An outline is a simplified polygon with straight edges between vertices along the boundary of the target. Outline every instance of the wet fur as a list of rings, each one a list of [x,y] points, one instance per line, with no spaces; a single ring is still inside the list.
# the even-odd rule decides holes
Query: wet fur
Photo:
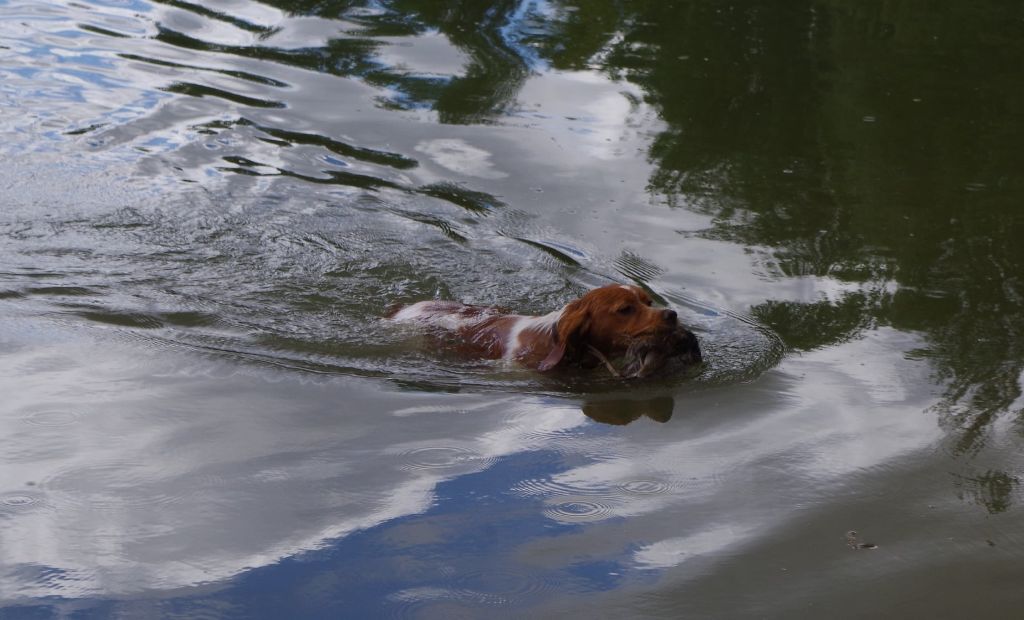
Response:
[[[393,312],[392,320],[420,323],[456,333],[478,356],[491,359],[505,359],[544,372],[560,367],[577,364],[587,367],[595,366],[601,356],[612,359],[626,356],[626,364],[636,376],[646,376],[669,357],[686,356],[691,360],[700,361],[699,345],[695,336],[679,324],[676,313],[669,309],[654,308],[651,298],[639,286],[613,284],[595,289],[560,309],[543,316],[532,316],[509,314],[495,308],[444,301],[420,302]]]

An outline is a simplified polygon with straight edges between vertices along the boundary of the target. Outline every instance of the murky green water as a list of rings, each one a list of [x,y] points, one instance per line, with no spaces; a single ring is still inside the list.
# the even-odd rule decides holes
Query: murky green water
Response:
[[[0,1],[0,434],[0,617],[101,617],[1012,617],[1021,604],[1021,415],[1024,410],[1024,167],[1024,8],[1008,3],[713,3],[652,1],[339,2]],[[701,372],[624,385],[599,372],[550,376],[452,355],[413,329],[381,320],[394,305],[441,297],[541,314],[609,281],[641,283],[699,334],[707,363]]]

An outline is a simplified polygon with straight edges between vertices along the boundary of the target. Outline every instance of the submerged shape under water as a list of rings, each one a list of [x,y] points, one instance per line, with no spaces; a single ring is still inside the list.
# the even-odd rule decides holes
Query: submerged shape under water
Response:
[[[1018,9],[1001,3],[885,6],[627,1],[364,2],[35,0],[0,3],[0,312],[0,434],[5,437],[0,481],[0,617],[460,617],[464,616],[801,617],[836,608],[853,617],[889,613],[1005,618],[1020,600],[1007,584],[1019,574],[1020,426],[1024,390],[1020,165],[1024,85],[1015,73],[1024,45]],[[383,318],[396,306],[426,299],[448,299],[542,315],[607,282],[639,283],[698,336],[704,365],[628,383],[598,370],[554,375],[464,357]]]

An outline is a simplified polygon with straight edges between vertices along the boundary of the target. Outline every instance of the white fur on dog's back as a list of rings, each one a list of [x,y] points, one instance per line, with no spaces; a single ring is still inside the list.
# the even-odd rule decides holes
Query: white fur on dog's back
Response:
[[[522,335],[525,331],[540,332],[552,332],[563,314],[564,308],[542,316],[506,315],[492,308],[469,306],[458,302],[444,301],[424,301],[415,303],[400,310],[392,316],[391,320],[402,322],[411,322],[454,331],[462,329],[470,329],[482,323],[502,317],[513,319],[503,342],[502,357],[507,360],[516,359],[524,346]]]
[[[498,315],[499,314],[480,307],[480,311],[469,315],[464,312],[471,307],[458,302],[446,301],[422,301],[403,308],[394,314],[390,319],[401,322],[414,322],[454,330],[466,327],[470,327]]]
[[[504,358],[510,360],[518,356],[524,346],[521,335],[526,331],[545,332],[553,332],[564,311],[564,308],[542,316],[527,316],[517,315],[516,320],[509,332],[505,343]]]

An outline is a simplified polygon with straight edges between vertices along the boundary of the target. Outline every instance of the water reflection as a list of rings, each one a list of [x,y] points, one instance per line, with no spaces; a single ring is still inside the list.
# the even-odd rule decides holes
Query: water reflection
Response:
[[[427,108],[436,111],[441,122],[464,123],[488,122],[506,113],[529,72],[531,55],[515,44],[522,29],[528,30],[529,4],[510,0],[495,3],[459,2],[442,5],[397,0],[368,7],[356,2],[315,3],[275,1],[266,3],[289,15],[316,16],[324,21],[299,20],[286,30],[181,2],[162,2],[175,9],[156,16],[159,24],[156,39],[176,47],[270,61],[342,76],[357,76],[392,93],[379,99],[383,105],[396,110]],[[389,37],[401,37],[401,44],[437,53],[427,42],[439,32],[446,43],[464,52],[465,62],[449,73],[436,70],[440,63],[429,63],[430,70],[418,71],[408,65],[403,56],[383,51]],[[198,15],[244,31],[231,33],[227,28],[209,28],[210,21],[194,19]],[[337,20],[348,27],[340,35],[328,20]]]
[[[530,598],[603,592],[748,545],[761,537],[789,534],[795,504],[800,514],[876,466],[895,475],[905,467],[891,460],[908,446],[925,447],[935,440],[936,428],[916,412],[926,400],[907,361],[881,339],[847,345],[845,350],[811,356],[792,370],[810,374],[807,382],[788,372],[728,391],[701,390],[689,394],[672,424],[637,423],[626,429],[609,427],[641,414],[662,423],[682,398],[612,395],[587,400],[381,390],[372,383],[238,365],[220,356],[174,355],[162,348],[140,356],[136,344],[97,347],[91,335],[54,324],[34,335],[20,320],[0,333],[9,353],[0,358],[4,386],[12,395],[0,420],[8,440],[0,499],[5,551],[0,596],[5,602],[52,595],[55,609],[91,608],[98,614],[129,609],[137,592],[162,590],[169,606],[238,605],[235,615],[276,615],[297,602],[278,595],[283,589],[311,596],[319,610],[355,609],[370,617],[408,605],[441,613],[446,602],[477,611],[497,603],[516,609],[532,604]],[[848,376],[844,359],[869,354],[880,362],[859,378]],[[744,402],[762,406],[758,416],[744,414]],[[848,386],[839,398],[829,385]],[[579,412],[600,417],[596,425]]]
[[[11,259],[10,292],[41,310],[131,331],[133,337],[162,344],[185,346],[246,361],[321,372],[393,377],[403,384],[437,389],[526,387],[557,392],[575,389],[525,374],[425,354],[415,336],[380,324],[386,306],[437,296],[511,307],[523,312],[543,313],[619,273],[641,282],[661,274],[658,266],[626,252],[607,269],[596,269],[602,256],[555,237],[535,223],[536,213],[510,206],[495,192],[476,188],[488,182],[515,191],[522,181],[490,160],[502,145],[473,133],[444,138],[425,134],[415,119],[401,133],[389,133],[393,110],[356,108],[358,121],[334,117],[303,97],[304,92],[331,92],[365,107],[368,95],[359,84],[333,82],[334,72],[295,73],[283,58],[250,64],[253,55],[210,43],[190,60],[216,66],[215,86],[181,90],[181,74],[193,65],[168,60],[156,73],[137,65],[139,57],[183,59],[179,44],[159,32],[148,39],[131,39],[139,53],[118,55],[146,95],[177,96],[137,107],[139,93],[129,86],[96,94],[98,107],[116,108],[117,122],[107,122],[92,108],[72,109],[54,148],[87,149],[90,163],[77,163],[74,210],[55,213],[58,223],[40,222],[27,195],[22,204],[23,220],[10,225],[11,234],[24,241]],[[779,360],[778,342],[753,324],[678,298],[675,302],[697,328],[718,333],[704,381],[738,380],[758,375]],[[61,293],[44,294],[36,284],[40,264],[49,267]],[[35,175],[68,167],[68,161],[25,162]],[[108,194],[106,178],[129,177],[124,195]],[[261,48],[270,42],[247,31],[235,37]],[[179,17],[174,19],[206,33],[208,26]],[[607,85],[596,83],[593,90],[608,98]],[[223,56],[236,56],[241,74]],[[105,34],[88,45],[110,44]],[[229,95],[210,99],[211,87]],[[99,264],[94,259],[95,248],[104,248]]]
[[[1019,491],[1020,483],[1020,478],[1003,471],[989,470],[974,477],[956,476],[956,485],[961,493],[961,497],[983,506],[992,514],[1002,513],[1009,509]]]
[[[674,399],[670,396],[658,396],[647,399],[622,399],[592,400],[584,403],[582,411],[587,417],[601,423],[613,425],[625,425],[644,417],[660,423],[668,422],[671,418],[675,407]]]
[[[154,612],[133,597],[152,591],[171,612],[294,616],[300,598],[323,611],[363,615],[534,612],[537,598],[571,609],[634,616],[720,615],[722,599],[751,616],[806,612],[807,592],[864,605],[880,564],[852,566],[842,533],[856,529],[879,541],[894,609],[917,577],[961,565],[980,575],[1016,575],[1020,553],[983,557],[993,542],[1020,538],[1011,516],[1020,499],[1018,417],[1022,407],[1020,171],[1013,165],[1021,136],[1016,9],[989,4],[921,8],[898,1],[851,9],[834,3],[706,5],[694,2],[244,2],[214,7],[171,0],[127,3],[13,2],[0,8],[0,128],[5,132],[0,288],[4,450],[0,497],[3,604],[46,596],[51,603],[24,612],[74,612],[82,598],[97,616]],[[641,282],[678,311],[706,344],[703,371],[632,386],[593,377],[559,379],[457,359],[379,320],[389,305],[439,296],[541,314],[608,280]],[[930,588],[974,604],[1009,581],[971,575],[970,587]],[[616,607],[606,601],[653,590]],[[801,579],[780,580],[782,562]]]
[[[812,290],[833,289],[825,299],[775,299],[755,305],[754,315],[781,333],[788,346],[802,351],[832,345],[884,324],[928,334],[928,346],[910,353],[929,360],[946,395],[934,408],[943,425],[960,437],[956,451],[971,451],[998,413],[1020,410],[1022,364],[1019,281],[1021,222],[1015,206],[1021,179],[1007,154],[1021,125],[1007,116],[980,117],[977,110],[1011,104],[1023,96],[1015,82],[1000,81],[1000,62],[977,66],[976,56],[931,47],[919,29],[888,12],[850,11],[829,5],[796,5],[774,12],[753,1],[721,10],[684,3],[635,3],[616,11],[610,3],[460,3],[439,7],[398,1],[381,4],[270,2],[227,13],[184,2],[160,2],[145,19],[115,9],[82,17],[85,38],[73,57],[87,70],[58,66],[53,74],[108,86],[114,78],[101,38],[125,39],[119,58],[166,69],[168,77],[194,68],[203,81],[147,80],[155,92],[223,100],[250,110],[302,106],[292,95],[297,79],[284,66],[357,79],[398,92],[385,107],[431,109],[442,123],[481,123],[519,112],[512,107],[532,69],[596,70],[636,84],[667,126],[651,142],[649,190],[714,219],[712,227],[687,235],[738,242],[756,248],[755,262],[766,278],[814,280]],[[64,135],[88,136],[90,145],[104,149],[132,142],[142,151],[171,153],[190,182],[214,170],[222,174],[290,179],[372,192],[392,190],[436,198],[483,215],[504,203],[493,194],[447,181],[420,183],[405,173],[419,165],[411,153],[364,146],[313,129],[287,127],[285,118],[243,116],[193,123],[189,130],[207,137],[204,143],[147,137],[121,106],[118,119],[74,114]],[[966,19],[981,32],[998,31],[1000,12],[944,8],[954,19],[930,18],[934,38],[955,40],[987,58],[1013,58],[1021,42],[1009,35],[972,39],[959,24]],[[415,149],[451,171],[484,180],[508,176],[486,162],[491,153],[456,137],[421,141]],[[408,60],[383,61],[382,50],[429,36],[447,78],[406,69]],[[392,211],[437,229],[451,241],[468,244],[476,234],[451,214],[422,208]],[[657,263],[626,253],[616,270],[641,282],[664,273]],[[920,68],[923,56],[941,55],[948,71],[940,81]],[[859,44],[866,34],[880,42],[865,56]],[[207,116],[217,108],[200,108],[171,116]],[[860,77],[849,66],[883,67]],[[134,115],[149,114],[145,95]],[[970,106],[953,93],[968,93]]]
[[[1023,256],[1014,240],[1022,227],[1015,206],[1021,182],[1009,151],[1022,126],[1006,115],[982,119],[977,111],[1011,104],[1024,98],[1017,80],[1006,81],[1000,60],[1019,56],[1022,41],[1007,34],[986,38],[967,34],[999,31],[1000,11],[949,5],[923,27],[914,13],[846,9],[828,4],[793,5],[780,12],[750,1],[724,10],[685,3],[634,3],[617,14],[610,3],[552,4],[542,14],[507,3],[495,6],[467,3],[431,10],[398,1],[389,7],[422,30],[436,28],[473,59],[464,79],[445,85],[432,105],[446,122],[477,122],[506,110],[531,56],[558,68],[594,67],[639,84],[668,125],[649,148],[657,167],[650,188],[717,218],[703,235],[767,248],[759,261],[768,276],[811,278],[854,284],[851,291],[827,300],[772,300],[756,307],[755,315],[784,333],[787,345],[803,350],[835,344],[881,324],[929,334],[927,349],[913,352],[929,359],[946,394],[935,409],[945,427],[962,435],[960,451],[981,438],[994,415],[1019,409],[1024,335],[1013,317],[1022,315],[1017,278]],[[929,54],[941,55],[946,68],[938,81],[920,65]],[[960,41],[972,54],[936,47],[931,41]],[[866,53],[859,43],[865,36],[879,42]],[[849,67],[874,67],[862,77]],[[968,94],[969,105],[953,93]]]
[[[926,334],[928,345],[912,353],[930,361],[945,395],[935,409],[943,426],[961,438],[958,450],[968,450],[984,437],[993,418],[1004,411],[1019,414],[1023,360],[1021,262],[1019,201],[1022,180],[1011,153],[1024,128],[1015,116],[981,112],[1019,105],[1024,96],[1020,81],[1008,78],[1001,60],[1021,55],[1022,41],[999,26],[1007,16],[994,7],[949,5],[921,21],[919,13],[862,8],[852,12],[833,3],[788,5],[784,11],[748,1],[725,9],[691,3],[635,3],[609,27],[608,10],[590,2],[567,14],[565,32],[603,24],[608,35],[601,56],[557,53],[558,63],[567,66],[597,60],[601,68],[641,85],[670,127],[653,142],[649,153],[659,167],[651,179],[651,188],[717,219],[701,236],[740,242],[759,249],[758,264],[767,277],[816,279],[850,291],[825,299],[777,299],[756,306],[753,314],[782,333],[788,345],[804,351],[848,340],[882,324]],[[941,58],[942,72],[925,69],[929,58]]]

